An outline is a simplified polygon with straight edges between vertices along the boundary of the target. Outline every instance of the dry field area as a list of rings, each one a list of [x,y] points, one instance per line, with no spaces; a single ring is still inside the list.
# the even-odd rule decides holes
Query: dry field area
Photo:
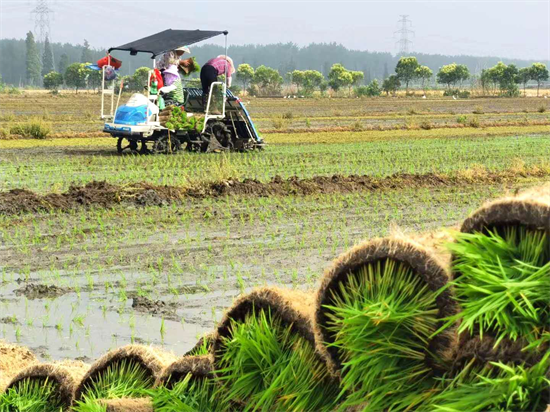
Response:
[[[170,156],[117,156],[114,139],[103,135],[98,117],[99,97],[94,94],[29,94],[2,96],[0,104],[0,338],[30,347],[42,360],[67,358],[91,361],[111,348],[132,342],[158,344],[180,355],[188,351],[203,333],[210,331],[236,296],[257,286],[274,285],[300,289],[314,288],[331,259],[360,240],[400,232],[421,232],[454,225],[487,199],[546,182],[550,174],[550,98],[481,98],[458,100],[447,98],[310,99],[245,99],[251,114],[269,146],[262,152],[219,154],[180,153]],[[52,130],[46,140],[26,139],[10,131],[15,125],[38,119]]]

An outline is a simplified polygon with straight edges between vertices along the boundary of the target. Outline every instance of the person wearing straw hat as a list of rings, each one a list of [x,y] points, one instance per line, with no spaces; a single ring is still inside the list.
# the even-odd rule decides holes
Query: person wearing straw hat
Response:
[[[189,53],[189,49],[186,47],[182,47],[166,53],[161,60],[162,73],[164,86],[158,92],[163,96],[166,105],[180,105],[184,104],[184,98],[183,87],[180,76],[180,71],[184,76],[188,76],[192,73],[200,69],[195,59],[192,57],[180,60],[179,57],[185,53]]]
[[[177,64],[182,55],[186,54],[184,53],[190,54],[190,50],[187,46],[182,46],[175,49],[164,53],[160,59],[157,64],[157,68],[160,70],[164,70],[173,64]]]
[[[203,105],[204,105],[212,84],[217,81],[218,76],[225,75],[227,87],[231,86],[232,75],[235,71],[233,60],[229,57],[225,55],[220,55],[215,58],[211,59],[204,64],[201,70],[200,76],[203,94]]]

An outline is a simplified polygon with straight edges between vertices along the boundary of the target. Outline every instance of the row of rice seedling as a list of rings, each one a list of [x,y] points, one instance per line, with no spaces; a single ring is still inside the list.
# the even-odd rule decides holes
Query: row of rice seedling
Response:
[[[159,410],[259,410],[263,411],[342,410],[387,411],[409,410],[430,411],[498,410],[544,411],[549,402],[550,378],[550,315],[548,299],[550,284],[550,187],[487,204],[465,220],[447,248],[441,249],[446,237],[386,238],[364,242],[340,256],[326,271],[316,294],[264,288],[240,298],[227,312],[215,332],[200,343],[190,356],[177,360],[166,354],[158,354],[151,349],[121,348],[98,360],[79,381],[47,373],[35,377],[26,372],[11,382],[0,399],[0,408],[37,402],[43,410],[58,410],[70,404],[77,411],[108,410],[104,398],[151,397],[144,407]]]
[[[536,165],[542,168],[549,163],[548,126],[530,130],[502,130],[498,128],[480,130],[476,133],[457,131],[454,135],[442,134],[437,130],[424,131],[427,135],[410,132],[379,132],[375,135],[364,132],[313,133],[302,136],[291,134],[270,136],[270,149],[262,152],[224,154],[208,156],[184,152],[175,156],[107,156],[114,142],[107,139],[61,139],[24,145],[17,141],[0,142],[2,169],[0,173],[0,189],[27,189],[40,193],[55,191],[66,191],[71,186],[79,186],[95,181],[106,181],[113,184],[146,183],[184,188],[207,183],[252,178],[266,183],[277,176],[287,179],[294,176],[302,178],[338,175],[366,175],[374,177],[392,176],[396,174],[455,173],[476,167],[491,171],[508,170],[521,160],[527,166]],[[32,164],[27,161],[29,154],[33,159]]]

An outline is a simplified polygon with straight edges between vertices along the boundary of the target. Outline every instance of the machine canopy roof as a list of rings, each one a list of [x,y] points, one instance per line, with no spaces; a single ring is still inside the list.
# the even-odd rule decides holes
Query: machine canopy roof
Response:
[[[182,46],[187,46],[213,37],[222,34],[227,35],[228,31],[214,31],[192,30],[178,30],[168,29],[166,30],[138,40],[116,47],[110,48],[109,51],[116,50],[130,51],[130,55],[135,55],[139,52],[151,53],[154,57]]]

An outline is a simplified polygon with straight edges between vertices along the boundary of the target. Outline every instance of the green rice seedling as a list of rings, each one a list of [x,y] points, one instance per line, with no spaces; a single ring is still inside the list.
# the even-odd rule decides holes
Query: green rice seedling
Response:
[[[490,362],[490,365],[477,372],[470,371],[468,367],[455,378],[451,380],[443,378],[440,382],[440,392],[431,397],[428,401],[419,407],[417,411],[442,411],[446,412],[479,411],[545,411],[549,400],[550,377],[548,373],[550,366],[550,352],[547,352],[539,362],[530,367],[523,365],[507,365],[501,362]]]
[[[196,345],[187,353],[186,352],[186,356],[196,356],[207,355],[210,353],[211,341],[211,336],[207,335],[201,337]]]
[[[456,234],[456,242],[448,245],[454,256],[453,269],[456,274],[453,283],[456,297],[462,307],[462,311],[451,317],[446,326],[460,319],[459,333],[466,331],[482,335],[489,333],[497,338],[496,345],[504,338],[515,340],[523,336],[529,342],[538,339],[544,328],[548,329],[550,321],[550,308],[548,304],[550,293],[550,242],[544,231],[528,229],[520,226],[509,226],[502,229],[473,234],[463,233]]]
[[[81,412],[107,412],[107,406],[101,403],[96,399],[86,397],[88,396],[83,396],[83,401],[73,409],[76,411]]]
[[[438,320],[438,309],[435,302],[436,295],[408,264],[387,258],[363,266],[332,292],[331,305],[326,305],[327,315],[327,329],[335,339],[328,345],[338,348],[342,365],[342,384],[340,396],[347,395],[343,406],[365,405],[364,411],[377,411],[389,409],[408,393],[419,391],[429,377],[431,369],[426,363],[430,337],[435,330]]]
[[[156,412],[170,412],[174,411],[185,412],[201,412],[220,411],[214,396],[214,388],[212,382],[208,379],[192,379],[193,375],[189,373],[185,377],[170,388],[162,386],[150,392],[153,402],[153,407]]]
[[[147,389],[151,388],[154,383],[154,379],[144,367],[139,363],[135,361],[126,359],[121,359],[120,361],[109,364],[105,370],[95,376],[88,382],[84,385],[82,392],[82,400],[78,400],[73,408],[75,412],[82,412],[87,411],[90,403],[95,403],[97,399],[108,399],[130,397],[140,397],[147,396]]]
[[[229,400],[241,405],[244,411],[326,411],[334,409],[339,387],[331,381],[325,363],[319,359],[312,344],[294,331],[291,325],[284,325],[276,318],[272,316],[270,309],[250,312],[241,323],[231,322],[229,336],[222,338],[222,355],[216,367],[216,372],[221,388],[216,391],[215,397],[223,402],[222,407],[227,409]]]
[[[0,412],[11,412],[15,411],[22,412],[59,412],[63,410],[63,402],[57,396],[57,384],[47,379],[33,379],[27,378],[19,382],[0,395]]]

